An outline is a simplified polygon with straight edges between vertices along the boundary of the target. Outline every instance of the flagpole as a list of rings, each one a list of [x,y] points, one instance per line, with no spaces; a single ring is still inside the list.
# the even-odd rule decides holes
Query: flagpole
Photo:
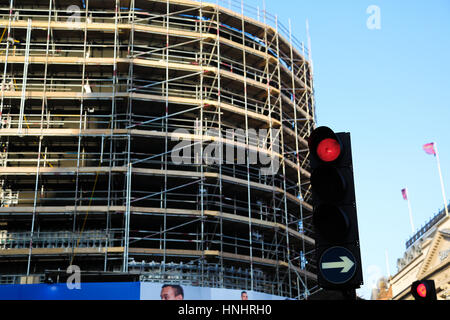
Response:
[[[440,163],[439,155],[437,147],[437,143],[434,143],[436,156],[438,168],[440,179],[442,193],[446,215],[447,217],[449,216],[448,205],[445,193],[444,185],[441,168]]]
[[[415,231],[415,227],[413,222],[412,211],[410,202],[409,198],[409,194],[408,193],[407,200],[409,212],[409,215],[411,227],[411,228],[413,235]]]
[[[389,250],[385,250],[386,264],[387,271],[388,275],[388,280],[389,280],[391,276],[389,264],[388,251]]]

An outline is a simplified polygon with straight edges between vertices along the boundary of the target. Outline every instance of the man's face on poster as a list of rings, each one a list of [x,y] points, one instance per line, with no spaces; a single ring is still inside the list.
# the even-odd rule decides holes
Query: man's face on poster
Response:
[[[176,295],[176,291],[173,287],[169,286],[162,288],[160,296],[161,298],[161,300],[183,300],[183,296],[181,295]]]

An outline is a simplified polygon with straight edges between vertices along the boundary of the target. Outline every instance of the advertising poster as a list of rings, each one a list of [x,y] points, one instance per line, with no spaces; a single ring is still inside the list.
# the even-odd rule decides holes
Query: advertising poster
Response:
[[[140,292],[141,300],[165,300],[162,298],[169,298],[166,300],[214,300],[228,300],[232,301],[243,300],[285,300],[284,297],[249,291],[227,289],[215,288],[207,288],[178,285],[173,285],[157,283],[141,283]]]

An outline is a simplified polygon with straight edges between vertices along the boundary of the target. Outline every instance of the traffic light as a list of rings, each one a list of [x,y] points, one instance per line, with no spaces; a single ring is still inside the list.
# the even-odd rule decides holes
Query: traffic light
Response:
[[[411,293],[415,299],[415,300],[422,301],[426,301],[437,300],[437,296],[435,286],[435,282],[432,280],[424,280],[420,281],[417,281],[412,284],[411,289]]]
[[[313,222],[315,238],[316,258],[318,270],[318,278],[319,286],[325,289],[338,290],[347,290],[359,288],[363,280],[362,275],[357,217],[350,133],[334,133],[329,127],[320,127],[312,132],[309,140],[311,179],[313,206]]]

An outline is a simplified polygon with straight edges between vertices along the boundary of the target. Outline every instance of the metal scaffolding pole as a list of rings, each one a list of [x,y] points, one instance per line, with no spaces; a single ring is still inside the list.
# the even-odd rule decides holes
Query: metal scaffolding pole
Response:
[[[244,89],[245,120],[245,132],[246,130],[245,139],[246,148],[247,182],[248,220],[249,234],[250,263],[250,269],[251,281],[250,290],[254,290],[254,277],[253,256],[252,233],[251,210],[250,172],[250,157],[249,144],[250,146],[249,137],[248,110],[247,80],[247,72],[245,44],[245,38],[246,40],[245,31],[244,6],[243,0],[241,0],[241,10],[242,32],[242,40],[243,50],[242,55],[243,55]]]
[[[282,165],[283,186],[284,192],[283,198],[286,229],[286,241],[287,255],[286,260],[291,261],[290,245],[289,236],[289,225],[287,203],[286,173],[285,160],[284,162],[284,158],[281,163]],[[278,98],[280,113],[280,120],[281,126],[280,130],[281,144],[281,154],[285,157],[284,140],[284,126],[283,105],[281,102],[282,86],[281,79],[280,62],[279,59],[277,64],[278,82],[278,87],[280,92],[280,96]],[[280,56],[279,40],[278,25],[278,19],[276,16],[276,48],[277,56]],[[289,264],[288,273],[289,289],[291,297],[292,295],[291,266]]]
[[[32,253],[33,239],[35,226],[36,214],[36,210],[38,194],[40,164],[41,158],[42,143],[44,136],[42,133],[39,138],[39,142],[37,160],[36,174],[34,195],[33,206],[32,223],[30,235],[30,240],[28,261],[27,266],[27,276],[31,275],[30,274]],[[40,125],[41,133],[43,130],[43,122],[45,107],[45,94],[47,86],[48,57],[50,37],[50,28],[52,5],[52,0],[49,0],[49,11],[47,32],[46,51],[46,62],[45,64],[43,89],[44,95],[42,100],[41,111],[41,118]]]
[[[201,213],[200,240],[200,250],[201,254],[200,261],[200,271],[201,269],[200,283],[203,287],[205,279],[204,280],[205,273],[205,254],[204,256],[205,249],[204,245],[205,241],[205,219],[204,196],[206,192],[205,186],[204,163],[204,132],[207,128],[204,124],[204,110],[205,106],[204,99],[204,71],[200,75],[200,80],[199,89],[201,105],[200,114],[200,134],[201,138],[200,151],[200,156],[199,163],[201,176],[200,187],[200,209]],[[199,11],[199,17],[200,43],[199,58],[200,62],[199,65],[203,69],[205,60],[204,56],[203,27],[203,1],[201,1]]]
[[[76,246],[75,241],[76,228],[77,218],[77,210],[79,202],[79,182],[81,163],[80,165],[81,157],[81,145],[82,141],[83,121],[84,102],[84,98],[86,90],[86,83],[85,79],[86,69],[86,59],[83,59],[82,74],[81,90],[81,94],[79,116],[78,136],[77,157],[76,175],[75,182],[74,206],[73,219],[71,246],[71,252],[69,265],[72,265],[75,257],[75,250]],[[86,18],[84,25],[83,52],[83,57],[86,57],[87,40],[88,28],[88,22]],[[88,10],[89,3],[87,0],[86,5],[86,10]]]
[[[222,164],[225,163],[223,156],[224,156],[223,143],[222,137],[223,137],[222,125],[221,94],[222,83],[221,80],[221,63],[222,65],[221,57],[220,34],[220,10],[218,10],[218,0],[217,2],[215,12],[216,16],[216,20],[217,36],[215,42],[217,53],[217,84],[218,98],[217,96],[218,103],[217,107],[218,117],[218,128],[220,136],[219,143],[219,203],[219,212],[223,212],[223,177]],[[219,233],[220,239],[220,252],[224,252],[223,241],[224,241],[223,234],[223,219],[221,214],[219,219],[220,229]],[[224,288],[225,287],[223,279],[224,269],[224,262],[222,254],[219,259],[220,265],[220,274],[223,275],[219,279],[220,283],[220,287]]]
[[[10,42],[9,40],[11,35],[12,11],[13,13],[13,0],[10,0],[9,14],[8,21],[8,28],[6,45],[5,54],[4,65],[4,69],[1,86],[1,96],[0,113],[3,117],[4,99],[4,94],[6,87],[6,79],[8,62]]]
[[[26,39],[26,43],[25,56],[23,73],[22,88],[22,92],[20,106],[20,111],[18,129],[18,134],[20,135],[22,134],[22,130],[24,115],[24,113],[26,98],[25,96],[26,92],[28,76],[29,57],[30,51],[31,36],[32,28],[32,19],[28,19]]]
[[[289,20],[289,30],[290,52],[291,65],[292,87],[293,106],[294,114],[294,119],[295,141],[295,153],[297,162],[298,170],[297,178],[298,190],[298,194],[302,202],[303,201],[302,184],[300,169],[301,165],[300,160],[300,153],[298,134],[299,130],[298,129],[297,106],[297,93],[295,81],[294,68],[294,61],[292,39],[292,33],[291,20]],[[306,294],[305,297],[306,299],[308,295],[307,292],[308,291],[307,282],[308,280],[306,276],[302,280]],[[301,204],[299,207],[300,220],[303,226],[303,207]],[[304,253],[306,249],[304,241],[302,244],[302,252]],[[304,262],[300,261],[300,265]],[[300,288],[298,285],[298,289],[300,292]]]

